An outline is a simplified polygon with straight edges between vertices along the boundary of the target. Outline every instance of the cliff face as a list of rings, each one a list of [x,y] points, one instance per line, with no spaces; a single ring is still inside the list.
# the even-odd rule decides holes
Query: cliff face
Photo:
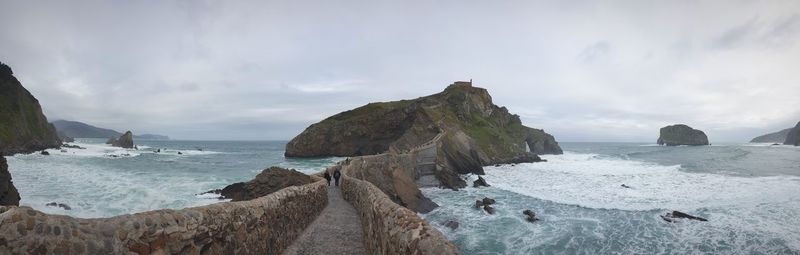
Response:
[[[48,148],[54,148],[60,146],[61,142],[58,137],[55,128],[49,123],[44,115],[37,99],[28,91],[24,88],[21,84],[13,75],[11,68],[0,62],[0,155],[12,155],[16,153],[27,153]]]
[[[681,145],[708,145],[709,143],[707,137],[704,132],[700,130],[694,129],[686,125],[680,124],[675,125],[667,126],[660,129],[660,136],[656,142],[660,145],[674,146]]]
[[[788,134],[792,129],[793,128],[789,128],[776,132],[767,134],[756,137],[751,140],[750,143],[783,143],[786,139]]]
[[[411,149],[430,140],[440,134],[446,134],[444,138],[448,144],[458,148],[458,157],[464,157],[481,165],[505,163],[526,152],[526,146],[535,154],[559,154],[563,152],[553,137],[542,130],[530,128],[522,125],[519,116],[510,114],[506,108],[494,105],[490,95],[485,89],[473,87],[470,82],[457,82],[440,93],[415,99],[390,102],[374,103],[335,115],[309,127],[287,144],[285,156],[292,157],[339,156],[357,156],[378,154],[392,150],[403,151]],[[468,169],[460,169],[459,172],[475,172]]]
[[[0,206],[5,205],[13,205],[18,206],[19,204],[20,197],[18,192],[11,180],[11,176],[9,171],[5,157],[0,156]]]
[[[800,146],[800,122],[798,122],[796,126],[788,133],[785,142],[784,140],[784,144],[789,145]]]

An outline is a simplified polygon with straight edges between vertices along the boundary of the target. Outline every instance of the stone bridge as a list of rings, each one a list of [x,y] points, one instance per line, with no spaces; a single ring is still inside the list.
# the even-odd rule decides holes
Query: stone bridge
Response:
[[[345,176],[341,187],[330,187],[322,180],[302,186],[289,187],[269,195],[248,201],[220,203],[178,210],[159,210],[107,218],[85,219],[59,215],[49,215],[28,207],[0,206],[0,254],[458,254],[456,247],[414,212],[395,203],[372,183]]]

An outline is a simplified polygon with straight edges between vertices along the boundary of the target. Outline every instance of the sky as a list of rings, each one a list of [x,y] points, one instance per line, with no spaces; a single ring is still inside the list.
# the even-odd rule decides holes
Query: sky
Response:
[[[755,136],[794,126],[800,117],[800,1],[761,1],[739,0],[713,1],[428,1],[16,1],[0,0],[0,61],[9,64],[22,84],[38,98],[48,119],[76,120],[107,128],[168,135],[175,139],[242,140],[289,140],[311,124],[334,114],[372,102],[414,98],[439,92],[454,81],[474,79],[474,86],[487,88],[496,103],[521,116],[523,123],[553,134],[558,141],[656,142],[659,127],[680,122],[705,131],[711,142],[745,142]]]

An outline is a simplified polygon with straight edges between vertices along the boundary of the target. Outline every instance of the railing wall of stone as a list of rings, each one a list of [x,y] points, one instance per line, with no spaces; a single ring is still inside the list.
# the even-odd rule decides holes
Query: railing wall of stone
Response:
[[[58,215],[49,215],[28,207],[0,207],[0,254],[279,254],[293,242],[327,205],[327,185],[319,181],[307,185],[289,187],[263,197],[247,201],[221,203],[178,210],[157,210],[108,218],[84,219]]]
[[[363,229],[365,245],[368,254],[435,254],[439,255],[458,254],[457,248],[440,232],[431,226],[414,212],[395,203],[378,188],[369,182],[356,179],[345,175],[342,184],[343,197],[359,212]]]

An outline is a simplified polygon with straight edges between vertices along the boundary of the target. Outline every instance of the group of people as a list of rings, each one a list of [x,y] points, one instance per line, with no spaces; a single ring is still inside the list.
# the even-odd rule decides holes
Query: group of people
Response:
[[[326,170],[324,174],[324,177],[327,181],[329,187],[331,184],[331,177],[333,177],[334,180],[335,178],[335,185],[338,186],[339,186],[339,180],[341,176],[340,168],[338,166],[333,172],[332,176],[331,174],[330,173],[330,169]]]

